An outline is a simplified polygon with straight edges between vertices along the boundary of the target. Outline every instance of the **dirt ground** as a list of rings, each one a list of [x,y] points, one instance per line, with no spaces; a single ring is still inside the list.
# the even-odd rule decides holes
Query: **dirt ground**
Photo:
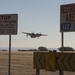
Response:
[[[24,52],[14,51],[16,52],[12,52],[11,55],[11,67],[10,74],[13,75],[31,75],[36,73],[36,71],[37,70],[33,69],[33,52]],[[8,59],[9,55],[8,57],[8,52],[4,51],[0,51],[0,75],[8,75]],[[40,75],[59,75],[59,71],[53,72],[42,70],[40,70]],[[75,72],[64,72],[64,75],[75,75]]]

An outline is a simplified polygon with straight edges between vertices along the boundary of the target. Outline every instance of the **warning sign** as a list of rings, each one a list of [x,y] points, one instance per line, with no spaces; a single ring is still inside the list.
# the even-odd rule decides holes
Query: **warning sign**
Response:
[[[61,7],[60,12],[60,32],[68,32],[75,31],[75,4],[69,4],[65,5],[61,5],[61,6],[60,9]]]
[[[17,29],[18,19],[18,15],[16,14],[1,14],[0,17],[0,35],[10,35],[8,34],[16,35],[17,33]]]

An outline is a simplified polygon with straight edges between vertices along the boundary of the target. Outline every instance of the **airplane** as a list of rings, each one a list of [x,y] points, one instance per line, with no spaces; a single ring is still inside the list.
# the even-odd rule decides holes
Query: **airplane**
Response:
[[[28,34],[31,38],[37,38],[35,37],[39,38],[41,36],[48,36],[46,34],[36,33],[36,34],[32,32],[33,33],[22,32],[24,35],[25,33],[28,38]]]

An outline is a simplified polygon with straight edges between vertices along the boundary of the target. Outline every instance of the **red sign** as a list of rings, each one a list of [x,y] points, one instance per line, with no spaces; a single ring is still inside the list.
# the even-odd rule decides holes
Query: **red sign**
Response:
[[[1,15],[0,16],[0,35],[7,35],[12,34],[13,35],[17,34],[17,27],[18,19],[18,15],[16,14],[3,14]]]

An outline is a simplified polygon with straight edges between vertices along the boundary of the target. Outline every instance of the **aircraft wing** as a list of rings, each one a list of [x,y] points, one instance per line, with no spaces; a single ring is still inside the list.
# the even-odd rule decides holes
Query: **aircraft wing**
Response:
[[[47,36],[47,34],[41,34],[41,36]]]
[[[22,32],[24,34],[30,35],[32,33]]]

